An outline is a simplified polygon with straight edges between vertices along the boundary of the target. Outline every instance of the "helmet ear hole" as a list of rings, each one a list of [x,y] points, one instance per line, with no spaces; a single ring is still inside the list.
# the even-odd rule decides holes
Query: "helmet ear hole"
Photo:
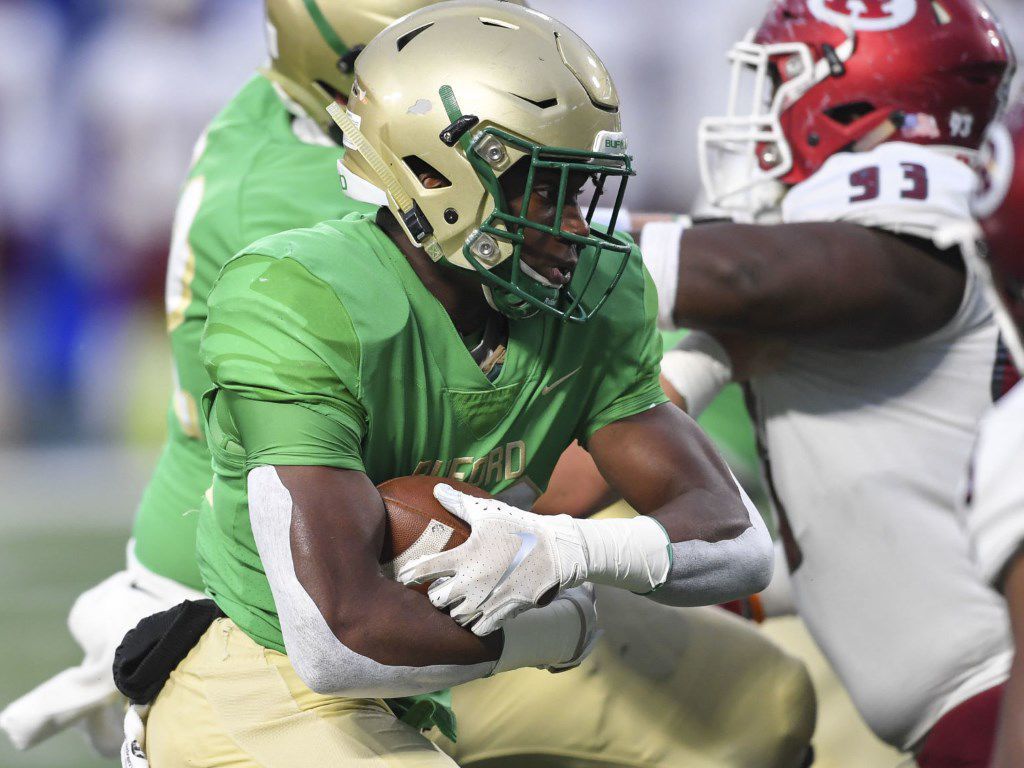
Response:
[[[419,182],[424,189],[438,189],[452,186],[450,180],[439,171],[420,157],[413,155],[403,156],[403,161],[410,170],[417,178]]]
[[[858,101],[845,104],[825,110],[824,114],[833,121],[841,125],[846,126],[850,125],[875,111],[876,107],[871,103],[863,101]]]

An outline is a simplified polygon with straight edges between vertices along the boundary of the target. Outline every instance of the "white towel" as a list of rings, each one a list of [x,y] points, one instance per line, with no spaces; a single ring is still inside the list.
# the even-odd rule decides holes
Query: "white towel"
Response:
[[[115,688],[112,673],[113,656],[126,633],[144,617],[167,609],[187,599],[203,599],[203,594],[147,570],[134,557],[134,540],[128,543],[126,570],[113,575],[78,597],[69,614],[68,625],[72,635],[84,652],[84,658],[78,666],[66,669],[10,704],[0,714],[0,725],[16,748],[24,750],[73,725],[80,727],[86,734],[96,751],[106,757],[114,758],[119,755],[124,736],[123,728],[126,700]]]

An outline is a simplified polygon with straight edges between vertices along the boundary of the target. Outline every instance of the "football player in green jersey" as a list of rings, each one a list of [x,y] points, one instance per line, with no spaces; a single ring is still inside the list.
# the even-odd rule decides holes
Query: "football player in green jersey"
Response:
[[[577,200],[585,183],[619,192],[632,171],[619,125],[617,93],[595,54],[567,28],[538,13],[485,3],[453,2],[415,13],[392,26],[362,51],[347,114],[334,110],[348,146],[343,179],[349,192],[381,207],[376,217],[358,215],[266,238],[246,248],[223,269],[211,292],[202,354],[215,387],[202,400],[216,475],[198,531],[199,563],[207,590],[224,612],[172,676],[150,711],[146,749],[159,766],[216,760],[237,765],[292,765],[297,753],[322,766],[375,755],[397,765],[451,765],[450,761],[397,721],[375,696],[418,693],[518,667],[574,665],[590,646],[594,616],[585,578],[687,605],[714,602],[760,589],[771,570],[771,545],[763,525],[705,436],[659,392],[655,293],[632,244],[613,233],[590,228]],[[485,631],[487,618],[456,604],[448,617],[418,594],[382,577],[378,561],[384,529],[383,505],[373,483],[418,471],[463,479],[524,506],[543,488],[561,451],[578,437],[619,490],[648,516],[626,521],[550,519],[563,536],[506,538],[515,567],[489,585],[496,595],[530,571],[546,572],[554,555],[572,567],[538,592],[500,617],[502,631]]]
[[[128,550],[128,568],[80,597],[68,622],[87,655],[83,666],[68,670],[11,705],[0,716],[0,723],[18,748],[27,748],[74,722],[82,722],[99,752],[115,757],[120,749],[122,708],[109,673],[114,651],[126,631],[142,617],[200,593],[203,587],[195,560],[195,532],[199,502],[211,482],[210,458],[197,405],[211,384],[199,356],[199,341],[207,313],[206,299],[216,274],[232,255],[259,237],[373,208],[340,193],[336,165],[344,153],[340,136],[323,107],[335,100],[343,102],[351,88],[354,55],[390,22],[435,0],[266,0],[269,64],[249,80],[209,125],[197,145],[175,215],[166,288],[167,325],[173,353],[174,390],[168,414],[168,438],[138,509]]]

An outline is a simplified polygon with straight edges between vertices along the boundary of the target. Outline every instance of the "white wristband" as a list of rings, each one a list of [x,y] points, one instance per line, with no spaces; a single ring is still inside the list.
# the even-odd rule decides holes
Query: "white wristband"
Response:
[[[526,611],[503,624],[504,644],[502,653],[491,673],[495,674],[525,667],[541,667],[569,662],[578,652],[582,633],[584,628],[581,613],[572,600],[558,598],[546,606]]]
[[[677,293],[681,238],[684,232],[692,223],[689,217],[684,216],[675,221],[668,222],[658,221],[646,223],[641,231],[639,244],[644,263],[648,270],[657,289],[659,308],[658,327],[663,330],[672,330],[676,328],[672,315]]]
[[[696,330],[687,335],[676,348],[666,353],[661,362],[661,373],[673,388],[685,399],[689,415],[696,419],[732,379],[732,364],[728,353],[713,336]]]
[[[649,593],[666,581],[671,564],[671,542],[663,527],[651,517],[641,516],[631,519],[585,520],[576,521],[587,551],[586,576],[588,581],[622,588],[641,594]]]

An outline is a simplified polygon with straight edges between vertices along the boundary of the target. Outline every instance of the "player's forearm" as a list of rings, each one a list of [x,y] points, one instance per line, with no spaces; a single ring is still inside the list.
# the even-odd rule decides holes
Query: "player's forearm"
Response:
[[[436,610],[426,597],[382,576],[377,560],[382,532],[380,498],[363,474],[320,467],[259,467],[248,474],[247,485],[253,534],[272,591],[288,656],[302,680],[317,692],[351,696],[396,696],[428,692],[517,667],[557,665],[571,661],[582,651],[581,641],[592,630],[578,599],[560,599],[531,616],[528,627],[508,626],[505,631],[481,638],[457,625],[449,616]],[[337,508],[337,494],[345,492],[361,513],[349,514]]]
[[[302,649],[308,678],[317,682],[316,691],[350,695],[394,696],[428,692],[485,676],[525,667],[546,667],[572,663],[582,654],[593,632],[594,608],[576,594],[561,595],[550,604],[512,619],[500,630],[480,638],[434,608],[424,596],[387,579],[376,593],[365,594],[359,605],[345,605],[327,622],[334,636],[350,654],[372,662],[338,668],[339,654],[323,654],[321,648]]]
[[[669,405],[664,405],[605,427],[593,435],[588,446],[601,472],[634,508],[650,517],[624,521],[580,521],[576,524],[584,534],[588,560],[588,580],[622,586],[638,593],[653,592],[655,598],[675,605],[695,605],[719,603],[763,590],[770,579],[773,559],[772,543],[762,520],[711,443],[690,417]]]
[[[584,520],[577,523],[586,553],[585,578],[593,582],[627,589],[677,607],[715,604],[751,595],[764,589],[770,583],[773,565],[773,545],[759,513],[737,484],[738,493],[722,498],[704,491],[691,491],[672,500],[650,515],[624,520]]]
[[[363,560],[334,530],[329,536],[313,528],[314,515],[303,515],[302,504],[313,504],[318,493],[330,490],[331,486],[299,490],[301,500],[295,501],[274,467],[259,467],[249,472],[247,484],[252,532],[273,595],[288,657],[303,681],[316,692],[354,696],[395,696],[427,692],[489,674],[500,651],[500,640],[472,638],[455,626],[443,626],[446,617],[436,612],[424,598],[387,581],[378,572],[373,580],[362,578]],[[432,651],[414,643],[417,636],[437,639],[442,649]],[[385,638],[386,611],[390,611],[393,638]],[[394,647],[402,635],[415,644],[403,649]],[[348,534],[357,541],[361,533],[356,525]],[[334,556],[325,556],[320,547],[332,548]],[[348,559],[348,567],[342,570],[340,561]]]

